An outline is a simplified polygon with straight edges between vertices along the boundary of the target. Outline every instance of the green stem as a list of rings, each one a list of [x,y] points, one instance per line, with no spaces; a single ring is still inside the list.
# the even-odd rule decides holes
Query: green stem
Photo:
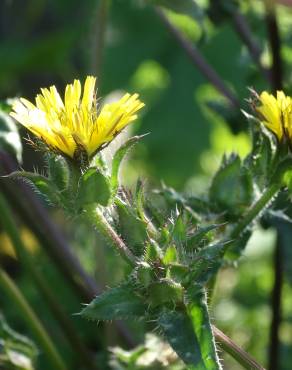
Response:
[[[113,246],[126,261],[130,266],[134,267],[136,263],[136,258],[127,246],[112,227],[108,222],[99,208],[95,206],[90,206],[85,208],[85,212],[84,214],[87,219],[92,223],[111,246]]]
[[[251,206],[251,207],[246,214],[230,233],[230,237],[231,239],[235,239],[239,237],[240,235],[252,221],[256,219],[256,218],[259,214],[264,208],[272,199],[280,189],[282,185],[279,183],[274,183],[268,187],[262,195],[256,202],[255,204]]]
[[[1,267],[0,269],[0,285],[5,293],[22,312],[22,316],[29,326],[31,330],[46,353],[52,364],[52,368],[59,370],[67,370],[66,366],[59,354],[52,341],[31,307],[21,292],[10,277],[6,273]]]
[[[95,369],[86,349],[80,339],[76,331],[57,300],[49,286],[43,277],[39,272],[24,245],[19,235],[17,226],[14,221],[12,213],[8,204],[4,197],[0,193],[0,223],[4,228],[12,242],[19,260],[20,260],[26,269],[27,272],[31,275],[40,291],[44,297],[54,315],[58,321],[68,341],[71,345],[73,351],[78,353],[81,361],[90,369]]]
[[[242,365],[243,368],[250,370],[266,370],[262,366],[257,363],[252,357],[238,346],[227,336],[217,328],[214,326],[212,326],[212,330],[215,338],[224,351],[231,355],[238,363]]]

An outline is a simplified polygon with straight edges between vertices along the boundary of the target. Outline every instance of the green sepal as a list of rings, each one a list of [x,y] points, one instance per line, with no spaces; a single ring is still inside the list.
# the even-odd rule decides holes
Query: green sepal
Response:
[[[147,312],[147,308],[140,297],[135,292],[135,285],[131,282],[127,282],[117,287],[110,289],[99,295],[81,311],[80,315],[87,319],[96,321],[105,320],[114,320],[134,318],[142,318]]]
[[[171,227],[171,234],[174,241],[174,242],[179,244],[185,241],[187,237],[187,217],[186,213],[180,213],[175,219],[172,227],[172,224]]]
[[[48,176],[51,181],[55,184],[60,191],[61,191],[65,190],[68,186],[69,182],[69,168],[67,163],[65,159],[61,156],[56,156],[56,155],[49,152],[47,152],[46,157],[47,164],[48,168]]]
[[[193,260],[189,264],[189,271],[186,284],[190,284],[194,283],[200,286],[204,286],[218,271],[222,264],[224,254],[227,248],[230,244],[230,242],[224,242],[213,245],[209,245],[202,249],[194,256]]]
[[[155,307],[160,306],[164,306],[168,304],[172,306],[183,301],[184,289],[181,285],[172,280],[168,279],[161,279],[161,280],[153,283],[149,285],[148,294],[148,299],[151,306]]]
[[[145,241],[147,238],[147,225],[139,217],[136,213],[132,206],[131,206],[117,197],[115,202],[119,219],[119,231],[129,247],[133,253],[137,256],[143,255],[145,246]]]
[[[172,246],[167,247],[162,261],[165,265],[169,265],[169,264],[177,262],[177,257],[178,259],[177,252],[175,245],[170,245]]]
[[[253,198],[253,183],[251,174],[246,168],[242,166],[240,158],[236,155],[232,155],[228,160],[223,159],[223,163],[213,179],[209,192],[210,200],[214,202],[218,207],[219,211],[224,212],[228,211],[228,215],[232,218],[240,216],[252,202]]]
[[[188,236],[186,243],[186,250],[189,251],[194,251],[202,246],[202,244],[206,244],[212,241],[214,234],[211,232],[216,230],[220,227],[224,226],[224,224],[213,224],[207,226],[198,228],[195,232]]]
[[[156,261],[161,261],[163,257],[163,253],[159,245],[153,240],[149,240],[151,241],[146,242],[144,254],[144,260],[151,263],[152,261],[152,263]]]
[[[194,296],[188,293],[189,304],[180,310],[171,310],[163,309],[160,314],[158,320],[158,324],[167,340],[174,350],[187,366],[189,370],[217,370],[221,369],[217,356],[212,332],[203,291]]]
[[[145,287],[148,287],[152,282],[155,278],[155,275],[154,270],[152,266],[146,262],[142,261],[143,262],[139,262],[137,267],[136,270],[137,278],[140,283]]]
[[[113,196],[116,195],[119,185],[119,171],[122,161],[131,148],[143,137],[146,135],[139,135],[141,136],[136,136],[132,137],[125,142],[115,153],[113,157],[112,164],[111,178],[110,179],[111,188]]]
[[[110,200],[111,196],[111,192],[109,180],[96,168],[92,167],[87,170],[81,177],[79,181],[78,192],[76,200],[77,206],[81,208],[84,206],[92,204],[99,204],[103,206],[107,206]]]
[[[176,263],[174,264],[170,264],[167,269],[167,273],[166,276],[174,281],[178,283],[184,283],[186,278],[188,275],[189,270],[188,266]]]
[[[15,179],[21,179],[25,182],[32,186],[35,191],[40,194],[51,204],[55,205],[59,204],[61,200],[61,196],[58,190],[53,182],[48,178],[42,175],[25,171],[16,171],[4,177]]]
[[[15,156],[18,162],[22,163],[22,145],[20,136],[16,125],[12,118],[6,113],[0,110],[0,149],[8,152]]]

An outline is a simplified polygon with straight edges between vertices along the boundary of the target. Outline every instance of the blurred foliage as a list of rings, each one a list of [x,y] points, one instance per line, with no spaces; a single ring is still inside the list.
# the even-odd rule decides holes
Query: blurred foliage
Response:
[[[10,328],[2,315],[0,315],[0,369],[11,370],[34,370],[34,365],[35,359],[37,355],[37,349],[34,343],[25,337],[19,334]]]
[[[75,0],[2,0],[0,6],[0,99],[19,95],[32,98],[40,87],[56,84],[61,90],[67,82],[97,71],[96,59],[102,58],[102,67],[99,79],[99,96],[107,96],[110,92],[123,90],[138,92],[147,105],[139,122],[131,129],[139,134],[150,133],[135,150],[130,161],[125,167],[126,183],[132,185],[137,176],[150,176],[150,182],[158,184],[161,180],[177,189],[185,189],[191,197],[196,191],[207,193],[209,175],[214,174],[220,164],[222,154],[235,151],[242,157],[251,149],[250,140],[244,128],[239,110],[226,116],[226,101],[200,73],[166,29],[154,11],[153,3],[166,5],[169,18],[200,51],[241,101],[243,109],[247,109],[244,99],[249,96],[248,85],[260,91],[269,87],[234,29],[232,15],[236,2],[220,1],[197,1],[202,8],[192,7],[192,17],[186,16],[185,10],[167,6],[167,1],[112,0],[108,16],[103,55],[96,55],[98,0],[89,0],[82,2]],[[262,363],[266,364],[270,317],[270,293],[273,281],[271,262],[275,236],[272,229],[257,232],[239,263],[238,270],[229,265],[221,272],[215,292],[214,303],[211,314],[221,328]],[[53,216],[64,231],[85,268],[103,285],[115,285],[126,272],[125,264],[84,226],[74,221],[64,222],[64,214],[54,212]],[[56,340],[70,368],[74,368],[78,356],[69,347],[54,319],[28,276],[24,273],[15,259],[7,260],[2,252],[0,258],[11,273]],[[158,348],[169,351],[157,338],[147,336],[144,345],[131,351],[114,348],[110,354],[101,355],[97,360],[105,370],[110,362],[113,369],[139,369],[139,361],[146,361],[152,370],[156,366]],[[283,321],[280,329],[282,369],[288,370],[291,363],[292,327],[291,296],[291,247],[291,226],[287,220],[285,232],[284,266],[286,277],[283,295]],[[62,276],[47,257],[44,250],[38,246],[32,250],[37,263],[70,317],[80,309],[80,300],[64,280]],[[261,49],[261,59],[265,66],[270,66],[271,58],[267,43],[262,1],[242,0],[237,8],[244,14]],[[92,352],[105,349],[108,344],[125,346],[111,325],[95,327],[74,315],[73,323]],[[291,9],[279,6],[278,13],[284,64],[284,86],[287,93],[292,93],[292,56]],[[19,137],[14,124],[5,112],[1,112],[0,121],[1,132],[0,147],[21,158]],[[17,331],[29,334],[19,315],[9,302],[0,297],[1,308]],[[25,143],[23,153],[23,167],[28,170],[42,165],[40,160]],[[129,322],[136,340],[142,340],[145,327],[141,322]],[[226,355],[225,369],[240,369],[238,365]],[[41,353],[38,359],[38,368],[50,370]],[[1,253],[5,247],[1,233]],[[3,348],[0,344],[0,362]],[[8,108],[1,102],[1,109]],[[2,139],[2,130],[6,132]]]

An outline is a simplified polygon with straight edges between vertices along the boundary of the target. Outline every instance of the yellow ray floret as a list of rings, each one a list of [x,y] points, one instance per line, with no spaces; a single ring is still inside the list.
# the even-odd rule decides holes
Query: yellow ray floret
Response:
[[[264,91],[261,94],[259,98],[261,104],[256,109],[260,114],[263,122],[266,127],[270,130],[277,136],[280,141],[283,137],[284,136],[291,140],[292,136],[292,101],[291,97],[285,95],[283,91],[277,91],[276,97]]]
[[[106,104],[100,109],[97,105],[95,94],[95,89],[96,77],[88,76],[84,84],[83,95],[80,80],[74,80],[74,83],[66,86],[64,100],[64,102],[60,96],[55,86],[48,88],[41,89],[41,94],[36,95],[35,105],[23,98],[22,98],[13,105],[13,111],[9,114],[44,142],[49,148],[72,158],[74,158],[77,151],[83,150],[89,158],[106,144],[112,140],[124,127],[137,118],[137,111],[141,109],[144,105],[138,98],[138,94],[125,94],[121,99],[114,103]]]

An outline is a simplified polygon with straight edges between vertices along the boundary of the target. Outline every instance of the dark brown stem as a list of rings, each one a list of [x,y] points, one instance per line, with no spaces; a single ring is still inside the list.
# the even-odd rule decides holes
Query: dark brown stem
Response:
[[[226,97],[232,107],[237,109],[240,108],[240,102],[236,96],[227,86],[216,72],[208,63],[198,49],[177,29],[169,20],[162,9],[156,6],[155,10],[158,16],[188,56],[193,63],[199,70],[214,86],[222,95]]]
[[[279,33],[278,25],[276,17],[276,10],[275,6],[272,1],[266,0],[266,21],[269,40],[272,56],[272,71],[271,69],[272,77],[272,87],[274,91],[278,90],[282,90],[283,73],[281,55],[281,45]]]
[[[272,76],[271,71],[264,67],[260,59],[261,55],[261,49],[254,39],[252,33],[246,20],[244,16],[237,11],[233,12],[233,24],[234,28],[243,42],[246,46],[251,56],[258,67],[261,71],[263,75],[268,82],[272,83]]]
[[[283,281],[281,253],[280,233],[278,230],[277,240],[273,262],[274,262],[274,272],[275,276],[271,299],[272,317],[270,332],[269,364],[268,368],[271,370],[275,370],[279,369],[280,344],[279,341],[279,327],[281,323],[281,296]],[[281,44],[276,14],[276,7],[274,2],[269,0],[265,0],[266,12],[266,22],[272,56],[272,88],[274,92],[283,88],[283,70],[281,56]]]
[[[279,328],[281,321],[281,300],[283,281],[283,272],[281,246],[281,240],[280,233],[278,230],[277,240],[275,248],[273,263],[274,261],[274,284],[272,292],[271,302],[272,310],[272,319],[270,331],[269,357],[269,370],[276,370],[280,369],[279,362],[280,353],[279,332]]]

